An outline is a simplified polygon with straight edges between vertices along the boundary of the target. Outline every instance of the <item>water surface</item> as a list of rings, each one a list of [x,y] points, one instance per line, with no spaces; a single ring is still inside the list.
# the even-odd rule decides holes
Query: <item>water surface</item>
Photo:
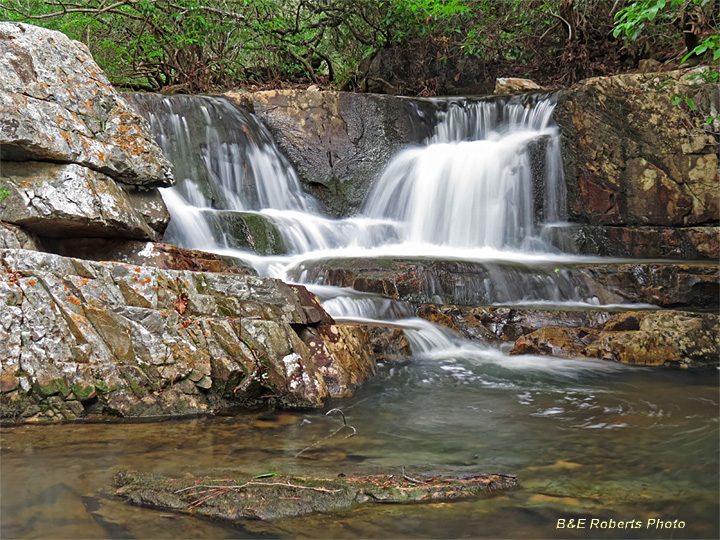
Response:
[[[716,371],[701,373],[642,369],[599,362],[527,357],[506,357],[490,350],[465,356],[421,357],[408,364],[382,367],[381,377],[350,398],[330,404],[342,408],[358,435],[345,440],[343,434],[321,442],[296,457],[298,452],[331,434],[339,426],[339,417],[318,411],[257,411],[229,417],[210,417],[149,423],[77,424],[8,427],[2,430],[1,538],[601,538],[714,538],[718,536],[718,379]],[[517,474],[521,488],[462,502],[409,505],[370,505],[339,514],[290,519],[271,524],[251,520],[233,528],[218,522],[129,506],[112,496],[112,477],[119,470],[128,468],[176,476],[199,475],[230,476],[236,471],[327,476],[388,472],[464,474],[484,471]],[[641,530],[591,529],[581,531],[556,528],[559,519],[640,520]],[[646,528],[648,519],[683,520],[683,530]]]

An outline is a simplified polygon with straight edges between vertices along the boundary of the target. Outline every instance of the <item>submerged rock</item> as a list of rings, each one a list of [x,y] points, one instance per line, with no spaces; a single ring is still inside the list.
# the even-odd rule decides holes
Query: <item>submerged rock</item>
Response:
[[[478,474],[459,477],[438,476],[434,477],[380,474],[354,477],[338,477],[331,479],[275,475],[255,477],[244,474],[234,474],[232,478],[171,478],[159,475],[139,472],[121,471],[115,477],[116,494],[134,504],[146,507],[172,510],[234,522],[249,519],[268,521],[311,514],[336,512],[369,503],[413,503],[449,501],[473,498],[485,493],[518,487],[516,476],[500,474]]]
[[[304,288],[290,286],[278,280],[253,276],[169,270],[116,262],[92,262],[33,251],[10,249],[0,251],[0,333],[3,340],[1,382],[2,419],[8,421],[82,418],[99,413],[126,417],[207,413],[220,408],[271,403],[287,407],[320,407],[331,396],[320,367],[352,375],[335,383],[356,385],[374,373],[374,361],[362,333],[330,326],[332,320]],[[316,340],[325,342],[324,356],[318,360],[297,334],[308,327],[317,326]],[[361,371],[357,364],[370,363]],[[342,340],[330,336],[346,336]]]
[[[520,337],[509,354],[547,354],[566,358],[581,357],[594,358],[638,365],[691,367],[695,368],[716,367],[720,364],[720,317],[713,314],[664,311],[640,312],[634,311],[615,315],[596,327],[572,327],[549,326]]]

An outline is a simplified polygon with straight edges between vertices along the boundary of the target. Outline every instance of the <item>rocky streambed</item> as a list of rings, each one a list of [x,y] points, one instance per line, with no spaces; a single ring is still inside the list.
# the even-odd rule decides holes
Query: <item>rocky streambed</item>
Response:
[[[271,519],[323,512],[377,511],[371,502],[425,502],[434,513],[445,500],[468,499],[517,486],[515,476],[482,471],[519,472],[530,480],[518,516],[537,505],[547,521],[576,510],[614,518],[628,499],[644,512],[672,511],[676,485],[691,486],[703,502],[695,537],[718,528],[706,514],[718,489],[706,482],[718,469],[705,458],[717,450],[716,425],[708,412],[720,350],[718,246],[717,141],[698,115],[711,112],[717,91],[685,71],[662,75],[672,83],[658,89],[659,75],[640,74],[586,81],[552,99],[562,143],[566,194],[567,223],[553,229],[553,243],[578,254],[667,258],[662,260],[613,260],[572,258],[562,254],[509,258],[409,256],[297,256],[287,234],[294,225],[260,209],[218,210],[220,188],[192,210],[191,229],[214,220],[214,236],[233,235],[223,246],[215,236],[203,251],[161,242],[171,217],[158,188],[174,185],[172,166],[154,141],[148,124],[109,83],[84,46],[57,33],[18,23],[0,23],[0,44],[8,66],[0,78],[0,256],[1,418],[13,442],[3,446],[3,478],[7,454],[22,473],[15,486],[40,482],[15,449],[42,447],[25,439],[38,422],[65,429],[61,421],[216,416],[218,445],[192,439],[209,454],[200,460],[207,471],[242,453],[243,469],[183,476],[193,459],[176,462],[159,477],[152,461],[140,460],[147,473],[132,471],[133,447],[113,463],[117,493],[132,502],[167,510],[232,520]],[[302,209],[342,217],[361,209],[376,176],[401,149],[426,143],[439,123],[466,109],[463,101],[420,100],[308,90],[233,94],[221,102],[226,111],[243,106],[266,122],[285,155],[272,162],[274,172],[292,162],[305,189],[318,197]],[[678,426],[665,420],[680,411],[685,421],[669,458],[660,457],[663,476],[688,455],[681,449],[692,446],[697,474],[667,482],[645,466],[647,454],[635,458],[641,473],[625,498],[607,455],[668,440]],[[374,295],[370,302],[401,302],[392,321],[331,316],[311,290],[321,284]],[[322,430],[295,440],[301,426],[322,423],[308,411],[331,405],[351,409],[362,419],[353,452]],[[540,212],[527,223],[529,239],[546,241],[540,221],[552,214],[543,180],[556,164],[538,157],[549,146],[547,132],[527,158],[543,170],[529,175],[528,208]],[[219,416],[250,409],[273,418],[234,432],[235,439],[270,425],[287,444],[258,438],[268,451],[225,441]],[[505,98],[467,110],[496,111],[500,123],[506,106],[529,111],[543,100]],[[643,383],[639,369],[618,364],[690,368],[654,372],[639,398],[622,385]],[[112,520],[70,489],[105,535],[118,535]],[[628,439],[614,435],[598,441],[599,453],[586,445],[588,429],[611,432],[638,427]],[[242,125],[245,140],[264,152],[275,143]],[[195,149],[208,162],[227,142],[207,139]],[[697,111],[671,106],[672,94],[692,95]],[[298,221],[322,220],[326,229],[342,228],[338,222],[307,212]],[[295,471],[298,459],[321,462],[323,471]],[[257,273],[284,264],[285,281]],[[92,470],[109,486],[101,451]],[[255,458],[281,470],[247,472]],[[463,516],[453,518],[452,533],[468,535]],[[672,384],[699,387],[700,402]],[[658,393],[674,396],[671,408],[651,399]],[[35,504],[24,500],[12,515],[22,516]],[[579,469],[583,486],[568,489]],[[172,434],[173,445],[181,449],[184,434]],[[26,531],[28,526],[15,519],[11,531]],[[117,424],[118,432],[133,433],[132,424]],[[570,453],[559,441],[571,431]],[[422,473],[405,473],[403,467],[414,463]],[[287,256],[258,262],[257,254]],[[642,507],[647,483],[652,504]],[[385,223],[378,231],[399,231]]]

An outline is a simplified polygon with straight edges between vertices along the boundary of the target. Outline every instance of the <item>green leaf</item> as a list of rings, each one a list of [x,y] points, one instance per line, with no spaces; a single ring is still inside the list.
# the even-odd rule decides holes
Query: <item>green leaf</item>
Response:
[[[268,478],[273,477],[278,475],[275,473],[264,473],[266,474],[261,474],[254,477],[256,479]]]

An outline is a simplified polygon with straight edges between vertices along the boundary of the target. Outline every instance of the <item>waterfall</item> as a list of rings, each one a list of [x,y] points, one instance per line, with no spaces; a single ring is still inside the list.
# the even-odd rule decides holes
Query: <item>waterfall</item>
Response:
[[[539,253],[549,250],[541,238],[544,225],[563,220],[564,195],[558,130],[552,119],[555,96],[435,100],[437,125],[424,145],[406,149],[395,156],[375,183],[360,214],[339,220],[321,215],[318,202],[303,191],[296,173],[276,146],[267,129],[253,115],[218,97],[132,95],[129,100],[149,121],[156,140],[174,164],[178,186],[162,190],[172,218],[166,238],[179,246],[242,255],[262,273],[286,279],[289,274],[318,293],[330,315],[344,321],[389,321],[403,327],[416,355],[475,348],[446,330],[413,316],[411,308],[403,303],[335,288],[313,286],[312,272],[302,271],[302,262],[330,256],[370,257],[379,255],[444,256],[461,259],[477,249],[512,250],[533,250]],[[262,257],[237,250],[232,235],[233,215],[251,213],[275,224],[288,250],[285,257]],[[515,286],[501,277],[477,285],[482,289],[505,287],[509,300],[522,300],[527,279]],[[560,278],[553,274],[550,285]],[[296,273],[288,273],[294,264]]]
[[[483,100],[472,102],[451,102],[447,110],[440,114],[440,120],[428,145],[403,151],[390,163],[367,200],[363,214],[373,218],[393,220],[406,224],[404,240],[463,248],[483,247],[522,249],[538,246],[544,248],[537,222],[538,214],[547,222],[556,222],[563,218],[564,192],[558,130],[552,120],[555,98],[533,102],[519,96],[508,102],[497,100]],[[540,166],[536,166],[538,152],[542,155]]]

